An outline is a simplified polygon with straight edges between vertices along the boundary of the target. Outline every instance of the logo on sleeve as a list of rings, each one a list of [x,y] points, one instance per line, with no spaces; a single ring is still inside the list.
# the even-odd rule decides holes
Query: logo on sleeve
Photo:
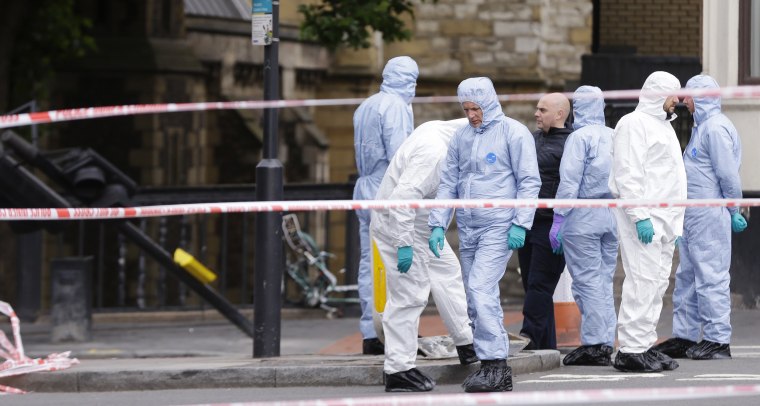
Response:
[[[495,154],[492,152],[491,152],[487,154],[485,159],[488,164],[492,164],[496,162],[497,158]]]

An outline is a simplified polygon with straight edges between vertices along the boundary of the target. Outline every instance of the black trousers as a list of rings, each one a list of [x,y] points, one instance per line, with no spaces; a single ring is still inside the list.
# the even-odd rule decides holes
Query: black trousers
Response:
[[[552,223],[550,218],[549,220],[534,220],[532,229],[526,233],[526,242],[524,247],[518,250],[518,255],[523,285],[526,293],[523,309],[523,324],[520,334],[530,338],[535,349],[557,349],[553,296],[554,292],[565,266],[564,256],[553,254],[549,240],[549,233]]]

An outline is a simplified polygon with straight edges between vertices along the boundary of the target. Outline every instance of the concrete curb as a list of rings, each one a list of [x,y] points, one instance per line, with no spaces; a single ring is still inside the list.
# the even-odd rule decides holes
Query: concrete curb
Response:
[[[0,383],[33,392],[88,392],[220,388],[319,386],[362,386],[383,384],[383,356],[288,356],[276,358],[259,359],[224,357],[88,360],[67,370],[53,372],[37,373],[2,379]],[[560,367],[560,355],[557,350],[524,351],[508,360],[514,375],[553,369]],[[440,360],[418,360],[418,367],[441,384],[460,384],[468,374],[478,368],[479,364],[461,366],[453,359]]]

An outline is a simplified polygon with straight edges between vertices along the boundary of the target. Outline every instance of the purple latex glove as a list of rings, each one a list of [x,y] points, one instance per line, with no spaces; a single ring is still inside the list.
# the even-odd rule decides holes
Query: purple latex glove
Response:
[[[549,237],[550,243],[553,250],[558,250],[560,246],[561,242],[558,238],[560,231],[562,225],[565,220],[565,217],[554,213],[553,218],[553,222],[550,230]]]

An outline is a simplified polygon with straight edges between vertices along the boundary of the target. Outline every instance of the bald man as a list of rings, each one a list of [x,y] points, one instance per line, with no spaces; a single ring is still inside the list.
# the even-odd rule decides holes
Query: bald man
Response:
[[[553,254],[549,238],[553,217],[553,209],[536,209],[532,228],[527,233],[524,247],[518,250],[518,255],[523,285],[526,293],[523,310],[524,321],[520,334],[531,340],[526,349],[556,349],[556,338],[553,301],[553,294],[565,265],[564,256]],[[541,182],[539,198],[551,199],[555,197],[560,181],[559,169],[565,142],[572,130],[565,126],[570,110],[570,102],[562,93],[551,93],[542,97],[537,104],[535,115],[537,130],[534,136]]]

